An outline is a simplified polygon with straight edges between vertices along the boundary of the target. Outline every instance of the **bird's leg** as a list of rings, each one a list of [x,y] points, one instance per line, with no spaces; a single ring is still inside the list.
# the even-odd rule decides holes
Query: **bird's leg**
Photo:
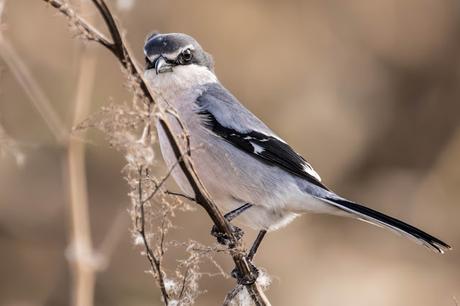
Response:
[[[252,207],[252,204],[248,203],[245,204],[229,212],[224,215],[225,219],[230,222],[231,221],[241,214],[243,212],[249,208]]]
[[[267,232],[267,230],[263,230],[259,231],[258,235],[255,240],[249,252],[247,257],[249,261],[253,261],[252,260],[258,249],[258,248],[260,245]]]
[[[244,285],[249,285],[255,282],[257,279],[259,275],[259,271],[252,263],[252,261],[261,243],[267,232],[267,230],[261,230],[256,238],[248,253],[247,257],[249,266],[250,266],[251,272],[250,276],[243,277],[237,268],[234,268],[231,273],[232,277],[236,278],[239,284]]]
[[[211,231],[211,235],[217,238],[217,241],[221,244],[226,245],[232,247],[231,245],[231,241],[228,236],[224,233],[220,232],[216,226],[214,224]],[[247,203],[225,214],[224,217],[228,222],[232,221],[234,219],[249,208],[252,207],[252,204]],[[244,233],[241,229],[231,224],[230,225],[233,233],[236,239],[239,240],[241,239]]]
[[[191,197],[188,196],[182,193],[170,191],[168,190],[166,190],[165,193],[169,195],[181,197],[187,199],[191,201],[196,202],[195,198]]]

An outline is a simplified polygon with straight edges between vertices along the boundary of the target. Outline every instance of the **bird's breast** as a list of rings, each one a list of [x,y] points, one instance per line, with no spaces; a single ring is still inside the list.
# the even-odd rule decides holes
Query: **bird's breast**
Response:
[[[156,74],[155,70],[149,70],[145,71],[144,75],[151,88],[155,100],[159,103],[167,103],[175,107],[178,107],[180,103],[189,102],[194,102],[194,98],[198,97],[203,91],[206,84],[218,82],[217,78],[214,73],[205,67],[193,64],[191,65],[177,66],[170,72]]]

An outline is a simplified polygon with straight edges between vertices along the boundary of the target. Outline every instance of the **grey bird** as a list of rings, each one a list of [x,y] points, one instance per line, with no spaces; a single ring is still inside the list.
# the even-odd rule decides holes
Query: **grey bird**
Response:
[[[277,229],[287,224],[300,214],[307,213],[324,213],[355,218],[390,230],[440,253],[451,248],[447,243],[409,224],[339,196],[326,187],[318,174],[309,163],[246,108],[221,84],[214,73],[212,57],[201,47],[195,39],[185,34],[175,33],[153,34],[147,38],[144,48],[146,64],[145,77],[153,92],[153,96],[161,109],[172,111],[167,115],[174,133],[180,137],[182,131],[181,124],[186,128],[189,138],[192,158],[197,173],[206,188],[219,207],[227,212],[226,218],[230,221],[236,217],[244,223],[260,232],[248,255],[249,260],[253,257],[266,232]],[[157,124],[160,147],[167,165],[171,167],[178,163],[162,126]],[[186,196],[193,198],[194,192],[179,167],[175,167],[172,174],[179,187]],[[184,138],[179,137],[182,146],[186,146]]]

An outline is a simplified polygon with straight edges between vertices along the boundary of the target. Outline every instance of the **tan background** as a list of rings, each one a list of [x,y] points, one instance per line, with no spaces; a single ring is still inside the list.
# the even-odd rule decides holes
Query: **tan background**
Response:
[[[149,31],[184,32],[196,37],[215,58],[217,74],[226,87],[312,163],[328,185],[341,194],[412,223],[456,246],[460,246],[460,124],[460,3],[454,0],[300,1],[170,1],[136,0],[131,10],[116,9],[116,1],[109,1],[126,31],[126,37],[141,62],[143,40]],[[444,256],[437,255],[411,242],[364,223],[327,216],[311,215],[301,217],[288,227],[268,236],[257,257],[257,264],[268,269],[274,280],[268,294],[274,305],[455,305],[456,296],[460,299],[460,257],[456,249]],[[0,305],[68,305],[70,298],[69,272],[65,252],[68,247],[68,204],[62,167],[63,153],[13,75],[0,59],[0,124],[17,142],[26,159],[21,167],[8,155],[0,159]],[[98,132],[88,134],[87,163],[91,223],[95,245],[99,246],[115,223],[115,244],[106,268],[97,275],[95,305],[160,305],[158,291],[145,271],[149,266],[133,245],[129,232],[127,187],[120,172],[124,164],[123,156],[111,149]],[[39,82],[61,117],[70,129],[81,44],[69,31],[65,20],[40,0],[9,0],[6,4],[3,31]],[[98,58],[95,90],[91,99],[92,112],[112,101],[119,103],[130,100],[115,59],[101,48],[89,45]],[[205,243],[213,242],[208,235],[210,224],[202,210],[179,216],[175,238],[184,240],[191,236]],[[218,305],[234,281],[204,277],[201,287],[209,291],[199,299],[197,305]],[[232,269],[228,258],[219,258],[226,270]]]

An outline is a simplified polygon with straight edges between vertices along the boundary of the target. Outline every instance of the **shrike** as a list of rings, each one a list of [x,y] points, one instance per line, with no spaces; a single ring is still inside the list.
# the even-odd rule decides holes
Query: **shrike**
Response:
[[[173,108],[175,112],[168,120],[172,126],[173,132],[181,136],[183,124],[188,132],[192,158],[196,172],[216,203],[224,210],[229,221],[236,217],[253,228],[259,230],[259,234],[248,256],[251,260],[266,231],[275,230],[287,224],[301,213],[324,213],[355,218],[390,230],[409,238],[439,253],[451,248],[448,244],[409,224],[339,196],[326,187],[318,174],[307,161],[293,150],[289,145],[239,102],[218,80],[213,69],[213,60],[191,36],[178,33],[152,34],[146,41],[144,48],[146,63],[145,78],[152,88],[154,100],[164,108]],[[157,124],[160,145],[163,156],[168,166],[172,167],[177,161],[162,125]],[[184,194],[193,198],[194,194],[185,176],[178,167],[174,167],[172,175]],[[185,139],[178,137],[184,146]],[[181,124],[177,121],[176,114],[180,118]]]

